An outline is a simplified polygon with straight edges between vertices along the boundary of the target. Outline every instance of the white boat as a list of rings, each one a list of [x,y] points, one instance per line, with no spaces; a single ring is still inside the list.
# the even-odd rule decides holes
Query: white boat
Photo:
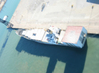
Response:
[[[6,20],[8,16],[5,15],[3,18],[4,22]]]
[[[22,37],[26,38],[26,39],[35,41],[40,43],[49,44],[55,45],[68,46],[82,48],[84,46],[87,36],[87,31],[84,27],[80,26],[69,26],[66,28],[66,32],[65,30],[62,30],[56,27],[52,26],[49,27],[49,28],[45,30],[46,29],[21,29],[16,31],[16,33]]]

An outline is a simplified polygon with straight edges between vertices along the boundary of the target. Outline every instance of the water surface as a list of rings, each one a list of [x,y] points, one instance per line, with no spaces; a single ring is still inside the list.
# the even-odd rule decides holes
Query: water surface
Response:
[[[21,38],[17,35],[16,35],[15,31],[7,29],[6,26],[1,23],[0,24],[0,73],[98,73],[99,71],[99,39],[99,35],[89,35],[86,42],[84,47],[81,49],[70,47],[60,46],[46,45],[42,44],[27,40],[23,38]],[[10,20],[19,2],[19,0],[7,0],[7,1],[3,9],[0,14],[0,18],[2,18],[6,15],[8,15],[8,17],[7,21],[11,21]]]

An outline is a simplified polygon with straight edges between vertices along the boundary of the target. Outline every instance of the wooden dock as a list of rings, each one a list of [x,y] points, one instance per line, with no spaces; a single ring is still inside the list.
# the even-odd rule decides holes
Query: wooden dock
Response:
[[[50,26],[55,26],[60,28],[64,30],[65,30],[67,26],[83,26],[87,29],[88,33],[95,34],[99,34],[99,6],[98,1],[96,5],[96,3],[87,2],[86,0],[78,0],[80,1],[76,0],[74,1],[70,0],[66,1],[67,0],[56,0],[52,1],[54,0],[47,1],[49,0],[43,1],[44,0],[37,1],[31,0],[27,1],[29,0],[21,0],[10,21],[13,25],[12,28],[23,28],[27,29],[38,28],[48,28]]]

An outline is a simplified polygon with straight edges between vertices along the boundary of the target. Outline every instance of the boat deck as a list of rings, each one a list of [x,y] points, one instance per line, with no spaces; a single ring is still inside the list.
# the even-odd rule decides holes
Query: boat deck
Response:
[[[49,0],[51,1],[45,0],[46,1],[42,0],[38,1],[32,0],[20,0],[20,2],[12,17],[13,18],[9,21],[13,24],[13,26],[12,28],[24,28],[28,29],[33,28],[48,28],[50,25],[58,27],[64,30],[65,30],[67,26],[83,26],[87,29],[88,33],[90,33],[99,34],[99,2],[96,0],[93,3],[93,0],[90,1],[90,2],[87,0],[73,0],[75,1],[69,0],[70,1],[62,0]]]

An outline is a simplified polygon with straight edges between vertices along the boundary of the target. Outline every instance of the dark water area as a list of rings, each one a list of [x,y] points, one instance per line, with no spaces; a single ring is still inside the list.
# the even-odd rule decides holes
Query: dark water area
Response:
[[[0,51],[0,58],[6,45],[11,33],[12,29],[8,29],[8,31],[3,43],[3,44]]]
[[[27,40],[23,38],[21,38],[16,48],[16,49],[20,54],[23,50],[24,51],[29,54],[38,56],[42,57],[42,56],[44,57],[45,56],[50,58],[47,69],[46,73],[52,73],[54,71],[57,61],[57,60],[62,62],[66,63],[66,67],[65,68],[64,73],[82,73],[83,71],[86,58],[87,51],[88,49],[87,42],[86,40],[85,46],[81,49],[72,47],[60,46],[48,45],[42,44],[32,41]]]
[[[99,0],[87,0],[87,2],[92,3],[99,4]]]
[[[88,34],[87,36],[92,38],[96,38],[99,39],[99,34]]]

